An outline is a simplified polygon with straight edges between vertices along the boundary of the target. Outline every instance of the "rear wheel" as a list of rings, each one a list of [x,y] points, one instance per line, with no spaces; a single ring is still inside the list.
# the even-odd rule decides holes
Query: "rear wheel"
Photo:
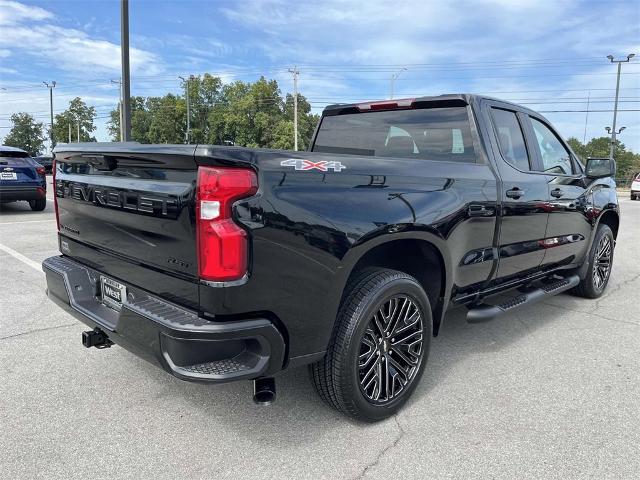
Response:
[[[615,244],[615,240],[612,232],[608,225],[599,225],[592,245],[588,255],[589,267],[585,276],[573,291],[573,292],[582,297],[594,299],[600,297],[604,292],[609,280],[613,262]]]
[[[46,198],[40,198],[42,199],[30,200],[29,203],[30,206],[33,211],[43,211],[46,207]]]
[[[334,331],[326,357],[310,366],[312,379],[319,394],[330,406],[347,415],[362,421],[376,421],[389,417],[399,410],[415,389],[424,370],[428,354],[432,329],[431,308],[426,294],[416,279],[402,272],[385,269],[368,269],[348,286],[339,311]]]

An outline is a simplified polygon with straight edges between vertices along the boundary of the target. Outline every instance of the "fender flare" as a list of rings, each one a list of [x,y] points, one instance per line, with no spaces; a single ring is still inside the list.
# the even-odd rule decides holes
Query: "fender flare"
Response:
[[[440,255],[444,268],[444,287],[439,307],[434,308],[434,329],[437,333],[437,328],[441,323],[451,296],[453,274],[452,270],[453,266],[448,248],[445,240],[431,231],[424,229],[415,229],[394,233],[383,232],[355,244],[346,252],[330,286],[325,308],[328,318],[333,318],[334,326],[339,307],[349,278],[358,262],[369,252],[376,247],[392,242],[402,240],[417,240],[426,242],[433,246]]]
[[[619,206],[615,203],[610,203],[603,208],[593,222],[586,255],[583,263],[578,270],[578,274],[583,280],[589,267],[589,254],[588,254],[591,250],[597,229],[600,224],[602,219],[608,212],[612,212],[616,215],[618,219],[618,224],[620,221],[620,215]]]

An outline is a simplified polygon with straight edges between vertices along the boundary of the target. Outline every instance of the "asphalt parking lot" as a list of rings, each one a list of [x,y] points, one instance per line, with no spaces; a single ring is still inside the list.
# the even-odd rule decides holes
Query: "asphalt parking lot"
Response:
[[[100,351],[81,347],[80,334],[84,327],[46,299],[44,275],[39,266],[44,258],[57,254],[53,203],[43,212],[31,212],[26,203],[5,205],[0,213],[0,468],[2,478],[168,478],[260,479],[265,478],[404,478],[640,478],[640,202],[631,202],[626,194],[621,200],[623,218],[611,280],[605,297],[594,302],[564,294],[483,325],[467,325],[462,311],[450,312],[440,336],[434,340],[426,374],[409,404],[396,418],[372,426],[353,423],[326,407],[316,395],[304,369],[288,371],[278,379],[278,401],[271,407],[254,406],[249,382],[210,386],[181,382],[118,347]]]

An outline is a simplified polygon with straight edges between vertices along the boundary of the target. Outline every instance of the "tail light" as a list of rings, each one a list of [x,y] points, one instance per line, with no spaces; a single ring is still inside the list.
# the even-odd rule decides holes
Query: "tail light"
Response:
[[[45,168],[43,167],[36,167],[36,172],[40,175],[45,175],[46,173]]]
[[[57,226],[57,230],[60,231],[59,215],[58,204],[56,190],[56,177],[57,163],[54,157],[52,164],[52,171],[53,179],[52,177],[53,187],[53,194],[55,214]]]
[[[355,106],[360,112],[366,111],[386,110],[409,109],[413,108],[413,104],[416,99],[411,98],[407,99],[403,99],[387,101],[373,102],[362,103]]]
[[[248,264],[248,244],[247,233],[232,220],[232,206],[234,201],[254,195],[258,188],[256,173],[250,169],[219,167],[199,167],[197,183],[196,206],[197,250],[198,255],[199,277],[206,281],[226,282],[242,279],[247,272]]]

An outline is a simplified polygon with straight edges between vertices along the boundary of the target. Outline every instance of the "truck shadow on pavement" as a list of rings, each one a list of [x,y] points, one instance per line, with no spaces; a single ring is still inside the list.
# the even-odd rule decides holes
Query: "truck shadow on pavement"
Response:
[[[43,218],[43,214],[54,214],[54,205],[53,200],[48,200],[45,210],[41,212],[32,211],[27,201],[23,201],[4,203],[0,203],[0,217],[9,217],[28,214],[32,215],[34,220],[40,220]],[[30,218],[24,218],[28,220]]]
[[[185,409],[198,409],[204,418],[211,418],[213,424],[222,420],[240,435],[255,435],[256,430],[268,436],[277,436],[284,443],[302,441],[309,429],[309,425],[317,425],[313,429],[325,431],[347,425],[361,429],[370,426],[350,421],[324,404],[317,395],[309,377],[306,367],[286,371],[276,377],[278,400],[269,407],[256,406],[252,400],[252,382],[244,381],[218,385],[205,385],[182,382],[130,354],[129,360],[138,364],[134,370],[139,370],[139,374],[152,376],[157,389],[155,393],[158,402],[169,396],[174,401],[187,403]],[[439,336],[432,340],[430,356],[424,376],[405,409],[413,407],[427,400],[431,391],[451,375],[456,365],[470,356],[499,351],[518,342],[561,315],[535,315],[535,305],[485,324],[471,325],[466,323],[466,309],[458,308],[448,313]]]

